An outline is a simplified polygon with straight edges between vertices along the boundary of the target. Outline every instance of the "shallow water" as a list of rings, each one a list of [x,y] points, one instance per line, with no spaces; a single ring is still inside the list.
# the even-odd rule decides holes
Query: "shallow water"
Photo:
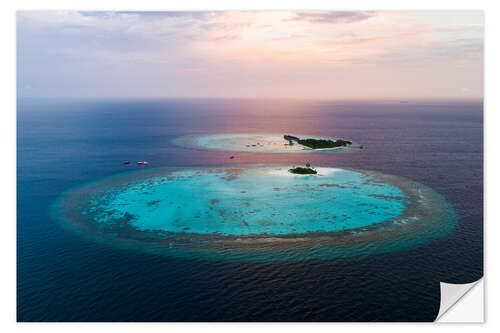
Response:
[[[97,203],[88,210],[83,210],[82,214],[88,214],[90,210],[100,210],[94,220],[99,223],[106,223],[113,219],[120,219],[126,214],[133,216],[130,223],[135,228],[141,230],[158,230],[170,232],[190,232],[200,234],[244,235],[257,234],[286,234],[324,231],[329,232],[363,227],[388,220],[401,215],[405,207],[403,200],[405,196],[400,189],[361,173],[347,170],[325,169],[333,173],[310,176],[288,175],[285,167],[270,167],[266,168],[224,169],[195,169],[168,173],[163,177],[148,179],[116,193],[108,194],[111,198],[101,205]]]

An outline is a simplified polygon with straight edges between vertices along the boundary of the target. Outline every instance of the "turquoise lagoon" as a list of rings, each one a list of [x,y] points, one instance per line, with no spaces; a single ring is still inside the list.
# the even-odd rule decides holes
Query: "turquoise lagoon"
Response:
[[[284,153],[319,152],[353,150],[352,146],[320,149],[313,149],[296,143],[290,146],[284,138],[282,134],[267,134],[245,133],[226,133],[224,134],[218,134],[186,136],[176,139],[172,142],[180,146],[210,150],[218,150],[246,152]],[[326,139],[336,140],[337,138],[321,137],[306,135],[296,135],[301,138]],[[353,145],[357,148],[359,146]]]
[[[291,260],[322,259],[343,256],[364,255],[390,251],[416,245],[449,232],[456,221],[456,215],[448,202],[432,189],[404,178],[366,171],[331,168],[317,168],[318,175],[294,175],[288,172],[289,166],[270,166],[255,165],[238,167],[165,168],[123,174],[71,190],[60,199],[58,212],[66,223],[87,234],[108,242],[128,245],[173,255],[201,255],[219,259],[270,260]]]

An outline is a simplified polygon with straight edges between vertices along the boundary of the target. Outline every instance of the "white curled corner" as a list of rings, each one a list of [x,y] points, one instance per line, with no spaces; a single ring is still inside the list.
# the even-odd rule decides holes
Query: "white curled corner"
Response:
[[[440,291],[441,295],[440,300],[440,307],[439,312],[435,320],[437,322],[483,322],[483,283],[482,278],[474,282],[466,284],[453,284],[440,282]],[[477,285],[480,285],[481,288],[475,288],[476,293],[471,293],[473,297],[469,299],[466,294]],[[460,315],[463,313],[469,314],[468,319]],[[478,314],[474,316],[469,316],[472,313]],[[447,313],[452,307],[451,313]],[[455,308],[458,308],[455,315]],[[443,317],[444,313],[447,315]]]

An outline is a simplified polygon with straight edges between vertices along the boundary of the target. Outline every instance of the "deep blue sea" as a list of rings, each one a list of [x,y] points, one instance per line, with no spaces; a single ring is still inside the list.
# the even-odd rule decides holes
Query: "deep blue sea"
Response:
[[[17,321],[433,321],[440,309],[440,281],[451,283],[469,283],[483,276],[483,104],[479,101],[343,102],[273,100],[118,100],[27,99],[18,101],[17,132]],[[453,206],[460,220],[451,234],[409,249],[388,253],[340,259],[260,263],[172,257],[119,247],[84,237],[61,225],[53,215],[54,204],[63,192],[80,185],[139,168],[135,163],[123,165],[124,160],[150,162],[149,168],[172,166],[226,166],[257,163],[325,166],[369,170],[406,177],[430,187],[444,196]],[[362,152],[296,154],[207,151],[176,146],[171,141],[179,136],[217,133],[305,133],[316,136],[344,137],[365,146]]]

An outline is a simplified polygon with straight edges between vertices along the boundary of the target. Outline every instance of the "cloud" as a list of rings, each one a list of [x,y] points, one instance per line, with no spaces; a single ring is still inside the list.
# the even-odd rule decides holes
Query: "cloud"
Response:
[[[483,41],[481,40],[467,38],[458,39],[449,41],[432,43],[430,48],[436,56],[439,56],[451,59],[459,60],[463,60],[471,58],[476,59],[482,59],[483,55]]]
[[[130,15],[143,17],[148,18],[174,18],[187,17],[197,19],[203,19],[208,18],[216,16],[220,13],[216,12],[200,11],[110,11],[80,11],[79,13],[84,16],[103,17],[115,16],[124,15]]]
[[[427,82],[432,81],[437,94],[449,95],[463,87],[470,87],[469,95],[481,93],[483,41],[482,17],[475,14],[459,19],[452,15],[447,19],[441,14],[430,17],[426,12],[368,12],[360,11],[326,12],[240,11],[218,12],[162,12],[22,11],[17,14],[18,88],[26,95],[103,96],[248,96],[329,96],[333,91],[340,96],[357,96],[361,91],[357,86],[363,77],[363,93],[372,96],[402,94],[410,91],[424,95],[434,94]]]
[[[305,35],[303,34],[296,33],[292,33],[292,34],[282,37],[280,37],[272,38],[273,41],[290,41],[299,39],[305,37]]]
[[[357,22],[366,20],[376,15],[376,13],[367,11],[330,11],[328,12],[300,12],[294,13],[294,17],[284,21],[307,21],[312,23],[343,24]]]

